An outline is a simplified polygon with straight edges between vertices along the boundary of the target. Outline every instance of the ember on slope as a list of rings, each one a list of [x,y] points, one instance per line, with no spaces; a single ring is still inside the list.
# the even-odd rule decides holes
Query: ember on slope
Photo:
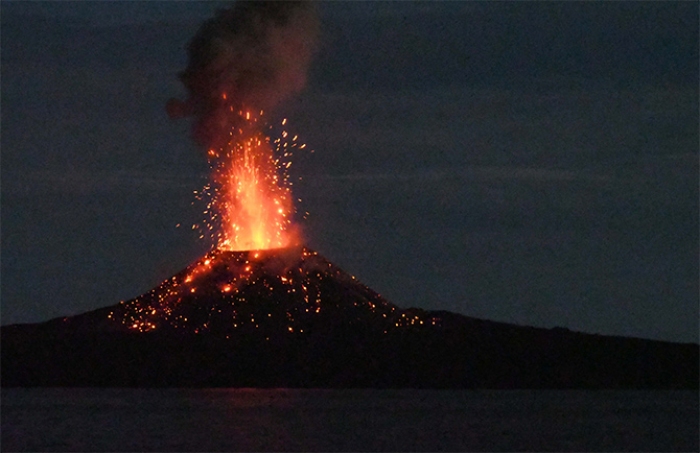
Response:
[[[438,318],[418,309],[401,310],[315,252],[303,247],[289,247],[284,249],[236,252],[215,250],[181,272],[163,282],[160,286],[137,298],[121,304],[109,314],[109,318],[120,322],[127,328],[140,332],[175,329],[191,333],[209,332],[221,335],[243,332],[256,332],[269,338],[284,334],[312,332],[318,324],[340,323],[387,332],[392,329],[437,326],[441,323]]]

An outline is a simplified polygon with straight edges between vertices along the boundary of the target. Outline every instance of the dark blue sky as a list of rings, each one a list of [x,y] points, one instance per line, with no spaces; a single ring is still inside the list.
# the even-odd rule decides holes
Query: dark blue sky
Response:
[[[315,152],[296,155],[294,193],[304,200],[298,210],[311,212],[303,225],[308,244],[400,306],[449,310],[477,317],[522,324],[681,341],[698,342],[698,5],[694,2],[440,2],[322,3],[323,40],[306,92],[277,111]],[[208,175],[205,159],[190,140],[187,122],[170,122],[163,109],[167,98],[184,95],[176,75],[186,64],[185,46],[202,21],[212,15],[219,2],[1,2],[2,136],[2,323],[33,322],[107,306],[141,294],[190,263],[209,248],[187,226],[200,220],[202,207],[190,203]]]

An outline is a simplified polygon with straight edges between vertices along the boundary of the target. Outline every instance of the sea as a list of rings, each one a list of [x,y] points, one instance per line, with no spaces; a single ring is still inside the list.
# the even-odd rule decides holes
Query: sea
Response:
[[[234,451],[661,451],[699,451],[699,395],[697,391],[471,390],[271,389],[172,389],[15,388],[1,390],[1,451],[145,452]]]

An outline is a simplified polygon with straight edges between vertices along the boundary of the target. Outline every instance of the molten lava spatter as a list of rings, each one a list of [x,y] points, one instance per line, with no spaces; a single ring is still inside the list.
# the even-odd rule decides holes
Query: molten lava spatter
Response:
[[[230,106],[231,113],[227,121],[232,125],[227,143],[216,149],[212,148],[207,153],[213,172],[212,183],[205,188],[204,193],[208,199],[205,224],[216,245],[216,249],[231,251],[258,250],[287,247],[298,242],[292,226],[293,206],[290,181],[287,171],[291,165],[292,150],[297,147],[296,136],[289,140],[287,131],[282,131],[282,138],[271,143],[271,139],[263,133],[262,110],[258,116],[242,110],[234,113]]]
[[[148,293],[121,305],[108,316],[134,331],[167,330],[177,329],[185,332],[200,333],[208,332],[224,335],[235,333],[255,332],[268,338],[284,334],[307,333],[341,324],[347,327],[369,328],[385,332],[397,328],[418,328],[439,325],[439,318],[427,315],[421,309],[401,310],[313,251],[306,248],[289,248],[238,252],[215,250]]]

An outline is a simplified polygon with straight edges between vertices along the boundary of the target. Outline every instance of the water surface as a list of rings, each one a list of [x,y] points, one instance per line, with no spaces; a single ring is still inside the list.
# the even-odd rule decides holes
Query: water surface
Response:
[[[2,451],[416,451],[698,451],[698,391],[508,391],[226,389],[2,389]]]

